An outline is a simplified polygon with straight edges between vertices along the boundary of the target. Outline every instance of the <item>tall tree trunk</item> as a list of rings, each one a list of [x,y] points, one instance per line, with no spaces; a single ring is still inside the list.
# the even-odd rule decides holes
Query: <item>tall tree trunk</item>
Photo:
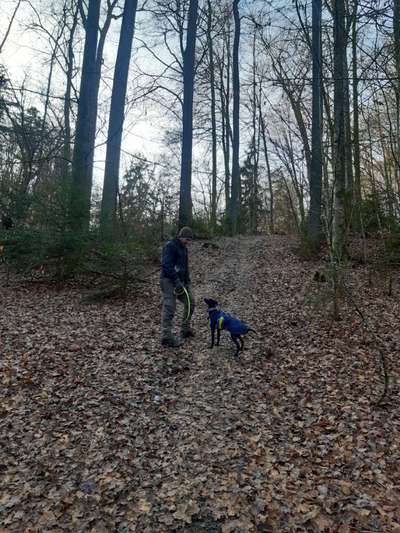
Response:
[[[69,33],[67,50],[66,55],[66,84],[63,110],[64,114],[64,126],[63,147],[62,174],[64,179],[68,177],[70,172],[71,158],[71,122],[70,118],[71,112],[71,101],[72,83],[74,67],[74,52],[73,48],[75,32],[77,27],[79,8],[79,2],[76,3],[72,25]]]
[[[239,120],[240,96],[239,61],[240,25],[239,9],[238,8],[239,0],[233,0],[233,12],[235,24],[234,42],[233,46],[232,67],[233,110],[232,120],[233,126],[232,159],[232,188],[229,215],[230,223],[230,227],[232,234],[236,234],[238,227],[238,216],[240,188],[240,174],[239,155],[240,143]]]
[[[346,184],[346,188],[349,198],[349,209],[351,205],[350,199],[352,199],[353,193],[353,169],[352,146],[351,124],[350,109],[350,93],[348,69],[347,52],[344,55],[344,67],[343,69],[345,77],[344,82],[344,102],[345,124],[345,164]],[[349,224],[352,213],[349,210],[346,214]],[[347,33],[346,35],[346,49],[347,47]]]
[[[310,180],[310,208],[308,224],[309,237],[312,244],[315,249],[319,249],[321,234],[321,202],[322,180],[322,113],[321,109],[322,79],[321,27],[322,4],[321,0],[313,0],[312,9],[312,54],[313,74],[312,97],[312,150]]]
[[[230,46],[230,34],[229,29],[224,36],[223,50],[224,50],[220,64],[219,72],[220,78],[219,82],[220,86],[221,115],[222,127],[222,146],[223,152],[225,177],[224,182],[225,204],[225,215],[227,220],[229,220],[229,212],[231,188],[230,153],[231,140],[230,103],[230,69],[231,65]],[[226,64],[226,85],[225,87],[224,71],[224,67]],[[225,58],[225,48],[226,50],[226,61]]]
[[[192,215],[191,181],[192,161],[193,127],[193,98],[194,86],[195,64],[195,50],[197,27],[198,5],[198,0],[190,0],[188,16],[188,23],[186,43],[183,65],[183,90],[184,94],[183,105],[183,119],[181,171],[180,195],[179,216],[179,226],[181,227],[191,223]]]
[[[258,186],[257,188],[258,180],[258,167],[259,153],[257,143],[259,146],[259,130],[257,134],[257,110],[256,77],[256,28],[255,26],[253,35],[252,54],[252,127],[253,131],[252,136],[252,170],[250,178],[251,182],[249,204],[249,229],[250,233],[255,233],[257,228],[257,206]],[[256,144],[256,137],[258,141]]]
[[[213,40],[211,32],[212,30],[212,5],[211,0],[208,0],[207,34],[209,58],[210,80],[211,104],[211,118],[212,140],[212,176],[211,199],[211,228],[214,233],[216,228],[217,208],[217,153],[216,108],[215,74],[214,54],[213,45]]]
[[[356,227],[361,228],[361,177],[360,154],[359,114],[358,81],[358,69],[357,46],[357,40],[358,36],[357,27],[357,16],[358,0],[354,0],[353,7],[352,34],[352,66],[353,88],[353,132],[354,150],[354,181],[353,194],[355,209],[355,223]]]
[[[89,0],[88,13],[86,23],[86,34],[83,59],[76,128],[72,168],[72,205],[73,227],[78,230],[85,230],[89,226],[93,165],[93,140],[91,134],[93,127],[93,107],[97,110],[97,99],[96,95],[97,77],[96,57],[99,21],[100,6],[101,0]]]
[[[268,183],[269,193],[269,221],[270,231],[272,235],[274,232],[274,196],[271,172],[267,144],[266,131],[264,119],[261,109],[261,102],[260,105],[260,120],[261,132],[263,141],[264,155],[266,164],[267,172]]]
[[[346,152],[345,145],[346,138],[345,123],[345,79],[347,75],[344,71],[345,62],[344,57],[346,51],[345,18],[344,0],[333,0],[334,26],[334,127],[335,131],[333,153],[333,165],[335,196],[334,217],[334,226],[333,245],[334,253],[337,259],[341,260],[344,254],[346,247],[346,166],[345,156]]]
[[[398,177],[400,173],[400,0],[394,0],[393,15],[393,22],[394,48],[396,72],[397,81],[395,91],[396,89],[396,119],[397,139],[396,162],[396,177]]]
[[[225,216],[227,217],[229,212],[230,198],[230,145],[229,126],[230,128],[229,117],[226,113],[225,102],[225,98],[223,102],[221,117],[222,127],[221,135],[222,141],[222,146],[224,161],[224,184],[225,206]],[[222,92],[224,87],[221,87],[220,95],[223,99]]]
[[[101,224],[103,230],[115,223],[116,216],[117,196],[119,188],[119,174],[122,134],[124,121],[125,101],[135,24],[137,5],[137,0],[125,0],[120,36],[114,74],[108,130],[104,182],[102,198],[101,213]]]

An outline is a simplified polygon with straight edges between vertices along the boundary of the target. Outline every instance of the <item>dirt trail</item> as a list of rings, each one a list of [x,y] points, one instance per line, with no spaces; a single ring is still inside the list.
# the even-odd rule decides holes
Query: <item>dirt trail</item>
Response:
[[[191,251],[192,281],[198,304],[193,322],[198,335],[176,351],[160,348],[160,297],[157,272],[142,292],[126,302],[112,302],[102,305],[82,306],[79,292],[73,288],[57,292],[45,287],[1,286],[2,313],[0,317],[1,371],[0,464],[0,525],[7,531],[105,531],[149,533],[232,533],[314,531],[395,531],[398,523],[400,436],[398,402],[385,412],[371,408],[371,398],[381,385],[374,352],[352,314],[339,324],[331,324],[325,314],[307,310],[304,304],[316,264],[302,262],[293,252],[293,243],[284,237],[217,238],[215,247],[194,241]],[[234,358],[232,341],[223,333],[221,346],[210,351],[205,296],[216,297],[224,308],[253,326],[260,336],[246,336],[246,348],[239,358]],[[381,334],[399,346],[399,333],[386,318],[399,315],[399,300],[385,301],[363,287],[363,277],[353,273],[354,288],[369,297],[369,306],[380,318]],[[389,361],[392,367],[394,401],[397,393],[398,368],[394,351]]]

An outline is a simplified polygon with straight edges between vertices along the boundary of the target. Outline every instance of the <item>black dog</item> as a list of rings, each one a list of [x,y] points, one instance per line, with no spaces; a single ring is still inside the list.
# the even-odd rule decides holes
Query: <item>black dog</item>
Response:
[[[220,310],[218,302],[212,299],[205,298],[204,301],[207,304],[210,323],[211,335],[211,344],[210,349],[213,349],[215,338],[215,330],[217,330],[217,341],[216,345],[218,346],[220,342],[220,336],[221,330],[227,330],[230,334],[232,339],[236,346],[236,351],[235,356],[239,356],[239,351],[244,349],[244,339],[241,337],[251,331],[255,333],[257,332],[238,319]]]

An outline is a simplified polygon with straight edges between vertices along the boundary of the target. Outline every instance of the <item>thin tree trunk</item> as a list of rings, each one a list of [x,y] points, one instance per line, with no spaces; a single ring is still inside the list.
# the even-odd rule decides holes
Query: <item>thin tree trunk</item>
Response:
[[[335,195],[334,218],[334,241],[333,245],[335,257],[340,261],[343,257],[346,247],[346,221],[345,217],[346,191],[346,181],[345,142],[346,138],[345,125],[345,109],[344,105],[345,93],[345,80],[346,74],[343,69],[345,64],[344,57],[346,50],[345,23],[345,17],[344,0],[334,0],[333,4],[334,18],[334,122],[335,134],[333,152],[333,166]]]
[[[212,143],[212,176],[211,199],[211,227],[214,233],[216,229],[217,209],[217,153],[216,108],[215,81],[215,67],[214,60],[213,41],[211,33],[212,27],[212,5],[211,0],[208,0],[207,36],[209,57],[210,79],[211,105],[211,121]]]
[[[71,158],[71,122],[70,118],[71,110],[71,102],[72,82],[74,66],[74,53],[73,49],[74,37],[78,21],[79,7],[79,2],[77,2],[70,31],[68,41],[66,75],[66,84],[63,113],[64,111],[64,131],[63,154],[63,159],[61,168],[64,179],[68,177],[70,172]]]
[[[137,0],[125,0],[122,22],[114,75],[110,110],[104,180],[101,211],[101,222],[103,230],[107,228],[110,224],[114,224],[116,219],[117,195],[119,188],[119,174],[121,147],[125,107],[125,101],[135,24],[135,20],[137,7]]]
[[[356,227],[361,228],[361,184],[360,148],[359,119],[358,79],[357,36],[357,14],[358,0],[355,0],[353,6],[352,37],[352,66],[353,88],[353,120],[354,160],[354,193],[355,215],[355,221]]]
[[[346,185],[346,190],[349,197],[348,207],[352,206],[353,186],[353,169],[352,146],[351,124],[350,111],[350,92],[348,70],[347,52],[344,55],[344,69],[343,69],[345,77],[344,82],[344,102],[345,124],[345,163]],[[351,215],[350,211],[346,213],[347,220],[350,224]],[[346,36],[346,44],[347,42],[347,34]]]
[[[233,12],[235,24],[235,29],[233,49],[232,68],[233,104],[233,117],[232,115],[233,129],[232,156],[232,187],[230,207],[230,227],[232,234],[236,234],[238,227],[238,216],[240,188],[240,174],[239,155],[240,143],[239,120],[240,96],[239,61],[240,22],[239,11],[238,6],[239,0],[233,0]]]
[[[222,132],[222,146],[224,161],[224,171],[225,177],[224,182],[225,204],[225,216],[227,221],[229,222],[229,212],[231,188],[230,157],[231,136],[230,113],[230,69],[231,65],[230,48],[230,33],[228,28],[223,37],[223,53],[219,63],[219,73],[221,112]],[[224,67],[226,64],[226,85],[225,87],[224,71]],[[226,61],[225,58],[225,49],[226,51]],[[228,24],[230,20],[228,17]]]
[[[231,54],[230,49],[231,41],[230,34],[228,31],[227,42],[227,48],[226,81],[225,104],[226,132],[225,130],[226,156],[226,163],[225,186],[226,205],[226,209],[230,210],[231,192],[231,168],[230,168],[232,137],[232,131],[230,111],[231,105],[230,106],[231,92]]]
[[[19,9],[22,0],[18,0],[16,7],[15,7],[7,28],[5,32],[5,34],[1,42],[0,43],[0,55],[2,52],[2,50],[7,40],[11,30],[15,17]]]
[[[258,173],[259,155],[260,133],[260,128],[257,122],[258,109],[256,87],[257,89],[256,72],[256,28],[255,26],[253,35],[252,58],[252,125],[253,129],[252,142],[253,161],[251,177],[251,186],[249,212],[249,227],[250,233],[256,233],[258,222],[257,218],[258,190]]]
[[[269,158],[266,135],[266,130],[265,125],[264,118],[261,111],[261,104],[260,106],[260,121],[264,152],[265,162],[266,162],[267,174],[269,193],[269,221],[270,231],[272,235],[274,232],[274,196],[272,180]]]
[[[321,32],[321,22],[322,4],[321,0],[313,0],[312,11],[312,51],[313,73],[312,100],[312,150],[310,180],[310,208],[308,224],[309,237],[312,244],[315,249],[319,249],[321,234],[321,202],[322,180],[322,117],[321,106],[322,76]]]
[[[400,0],[394,0],[393,13],[393,21],[394,49],[397,80],[395,89],[396,91],[396,122],[397,136],[396,165],[396,178],[398,178],[400,171]]]
[[[188,22],[186,46],[184,54],[183,77],[184,89],[183,112],[182,152],[181,165],[180,199],[179,212],[179,226],[181,227],[191,223],[192,215],[191,181],[192,163],[193,125],[193,100],[195,67],[195,50],[197,27],[198,5],[198,0],[190,0],[188,16]]]

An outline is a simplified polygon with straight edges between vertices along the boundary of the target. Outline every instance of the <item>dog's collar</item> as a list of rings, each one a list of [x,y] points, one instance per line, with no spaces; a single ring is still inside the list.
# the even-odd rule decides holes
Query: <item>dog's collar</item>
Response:
[[[208,307],[208,312],[219,310],[219,306],[215,306],[217,307],[209,308]]]

